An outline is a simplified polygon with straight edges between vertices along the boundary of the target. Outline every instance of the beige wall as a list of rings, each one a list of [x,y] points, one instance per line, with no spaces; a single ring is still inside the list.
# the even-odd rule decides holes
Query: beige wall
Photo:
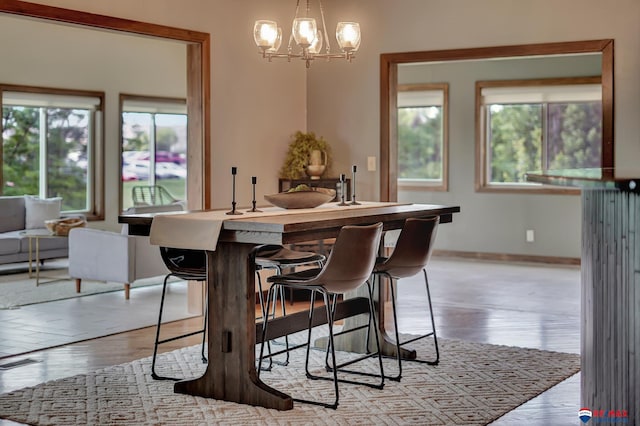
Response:
[[[250,176],[258,176],[258,198],[262,201],[262,194],[277,192],[277,174],[283,160],[291,136],[297,129],[306,129],[306,75],[303,63],[270,63],[260,58],[252,38],[253,21],[261,17],[283,21],[290,20],[294,7],[289,0],[262,1],[258,0],[134,0],[52,0],[32,2],[205,32],[211,35],[211,73],[212,89],[211,106],[213,203],[215,207],[230,207],[231,197],[230,167],[238,166],[237,197],[238,205],[249,206],[251,199]],[[106,166],[113,176],[107,178],[107,201],[117,201],[117,157],[107,159]],[[117,209],[109,209],[107,220],[111,225],[117,221]]]
[[[186,45],[171,41],[163,41],[102,31],[92,31],[87,29],[4,15],[0,17],[0,34],[4,40],[13,40],[14,42],[0,44],[0,57],[5,58],[0,67],[0,83],[7,84],[105,92],[104,119],[104,157],[97,156],[98,161],[105,161],[106,206],[116,206],[107,210],[107,221],[103,223],[92,223],[92,226],[118,230],[117,218],[119,170],[119,97],[120,93],[182,98],[186,98]]]
[[[325,0],[325,9],[331,12],[330,22],[335,22],[338,15],[361,21],[364,42],[353,64],[320,64],[311,70],[307,87],[308,105],[308,128],[322,135],[331,142],[338,160],[336,170],[346,170],[353,163],[366,166],[366,156],[379,155],[379,59],[381,53],[423,50],[431,50],[610,38],[615,39],[615,111],[616,161],[619,166],[633,166],[640,161],[640,44],[640,27],[636,24],[640,13],[640,3],[635,0],[604,2],[597,0],[539,0],[528,2],[505,0],[348,0]],[[451,141],[451,156],[464,156],[466,162],[450,169],[450,191],[446,193],[423,193],[418,196],[425,202],[461,205],[462,211],[453,224],[441,227],[437,242],[438,249],[576,257],[580,257],[580,199],[574,196],[512,196],[501,194],[478,194],[474,192],[473,132],[465,132],[471,136]],[[363,172],[360,179],[362,187],[357,193],[368,198],[377,198],[379,185],[378,172]],[[536,228],[536,243],[524,243],[525,229]]]
[[[289,137],[296,129],[307,129],[325,137],[331,143],[335,156],[334,172],[348,171],[352,163],[360,166],[358,195],[363,198],[378,199],[379,172],[365,172],[366,156],[379,156],[379,54],[387,52],[459,48],[609,38],[615,39],[615,103],[616,161],[619,166],[635,165],[640,157],[640,49],[639,2],[632,0],[605,2],[598,0],[539,0],[528,2],[503,0],[324,0],[328,24],[332,29],[339,17],[360,21],[363,32],[363,46],[353,63],[316,63],[306,72],[302,63],[266,62],[259,58],[251,38],[252,21],[262,16],[281,21],[290,21],[295,2],[291,0],[135,0],[67,0],[36,2],[91,12],[208,32],[212,38],[212,127],[213,203],[218,207],[228,206],[230,198],[229,167],[239,166],[239,203],[249,203],[249,176],[258,175],[258,194],[276,192],[277,172],[284,157]],[[473,187],[473,168],[452,169],[450,192],[445,194],[424,193],[425,202],[460,204],[463,211],[452,225],[443,226],[438,236],[438,248],[446,249],[580,257],[579,198],[566,196],[546,196],[514,197],[492,194],[467,197]],[[473,140],[452,140],[452,151],[468,156],[473,147]],[[524,231],[532,220],[539,226],[536,243],[523,245]]]

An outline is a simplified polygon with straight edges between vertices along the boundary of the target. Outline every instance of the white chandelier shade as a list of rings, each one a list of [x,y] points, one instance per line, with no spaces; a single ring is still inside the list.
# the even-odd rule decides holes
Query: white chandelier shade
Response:
[[[319,0],[320,18],[319,22],[309,16],[310,10],[310,0],[306,1],[306,16],[300,18],[299,13],[300,0],[297,0],[295,16],[292,23],[291,32],[286,53],[278,53],[282,40],[282,28],[278,26],[277,22],[270,20],[259,20],[255,21],[253,34],[255,42],[263,56],[270,61],[274,58],[285,58],[289,61],[293,58],[300,58],[306,62],[306,67],[309,68],[312,61],[318,58],[331,59],[344,59],[351,61],[360,46],[361,38],[360,25],[356,22],[338,22],[336,29],[336,39],[342,53],[331,53],[330,43],[325,24],[324,11],[321,0]],[[299,48],[299,52],[293,52],[294,44]],[[322,54],[323,44],[326,49]]]

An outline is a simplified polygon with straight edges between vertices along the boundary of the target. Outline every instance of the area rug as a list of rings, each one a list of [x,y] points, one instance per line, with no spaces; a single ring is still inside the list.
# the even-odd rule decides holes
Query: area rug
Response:
[[[296,402],[292,411],[280,411],[173,393],[173,382],[155,381],[150,377],[150,357],[83,375],[79,375],[0,395],[0,418],[36,425],[98,424],[103,425],[206,425],[312,424],[407,425],[484,425],[496,419],[580,370],[580,355],[440,339],[440,364],[436,366],[409,362],[403,363],[403,378],[401,382],[387,381],[383,390],[348,384],[340,384],[340,404],[337,411]],[[271,372],[262,372],[261,379],[273,387],[299,398],[331,398],[332,383],[304,378],[304,350],[293,351],[289,366],[275,365]],[[200,346],[196,346],[163,354],[158,362],[164,373],[190,378],[199,376],[205,370],[199,356]],[[371,372],[378,370],[373,359],[352,366]],[[427,342],[419,341],[414,344],[419,353],[427,357],[431,351]],[[325,352],[313,350],[312,365],[321,365]],[[385,368],[391,373],[395,366],[394,360],[385,360]],[[349,354],[338,352],[341,360]]]
[[[36,286],[35,276],[31,279],[25,271],[26,265],[21,268],[17,267],[12,270],[4,269],[0,275],[0,309],[13,309],[27,305],[90,295],[115,291],[124,291],[123,283],[92,281],[94,280],[83,280],[81,293],[75,293],[75,280],[70,279],[66,267],[66,259],[46,262],[41,271],[41,275],[47,278],[41,278],[40,285]],[[131,288],[135,288],[161,284],[164,277],[154,277],[152,278],[142,279],[132,283]]]

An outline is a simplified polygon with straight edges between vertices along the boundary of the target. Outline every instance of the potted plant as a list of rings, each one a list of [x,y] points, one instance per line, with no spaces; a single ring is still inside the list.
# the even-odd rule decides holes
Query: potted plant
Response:
[[[280,171],[280,177],[286,179],[298,179],[304,177],[306,172],[313,179],[319,179],[322,174],[328,170],[330,163],[330,145],[321,137],[316,137],[314,132],[305,133],[298,131],[293,135],[293,139],[289,146],[285,161]]]

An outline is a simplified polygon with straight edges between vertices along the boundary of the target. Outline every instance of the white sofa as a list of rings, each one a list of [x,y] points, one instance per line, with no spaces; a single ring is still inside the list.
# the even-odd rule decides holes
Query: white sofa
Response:
[[[72,229],[69,234],[69,275],[76,280],[76,292],[81,293],[81,283],[83,279],[110,282],[124,283],[125,299],[130,299],[130,284],[140,279],[164,275],[169,273],[160,255],[159,247],[150,245],[148,236],[136,236],[128,235],[128,230],[125,224],[120,233],[87,228]],[[183,210],[180,204],[157,206],[130,209],[125,213],[146,213]]]
[[[31,196],[0,196],[0,264],[23,262],[29,261],[29,239],[20,233],[30,228],[46,231],[44,220],[58,218],[60,214],[60,201],[41,200]],[[62,258],[67,257],[68,249],[68,242],[66,238],[48,238],[40,240],[39,258],[43,261],[47,259]],[[27,218],[27,198],[30,198],[30,219]],[[53,209],[49,209],[52,205],[58,203]]]

